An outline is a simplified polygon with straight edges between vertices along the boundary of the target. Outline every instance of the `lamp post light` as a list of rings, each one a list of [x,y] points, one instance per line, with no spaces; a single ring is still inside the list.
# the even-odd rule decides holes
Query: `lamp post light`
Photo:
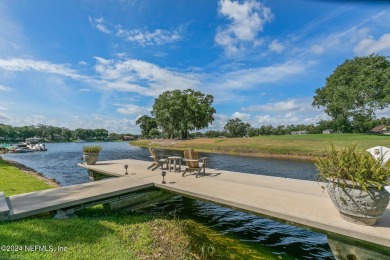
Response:
[[[165,179],[164,179],[166,175],[166,172],[164,171],[162,171],[161,176],[162,174],[163,178],[162,184],[166,184]]]
[[[128,170],[128,165],[126,165],[128,164],[124,165],[125,171],[125,175],[128,175],[127,168]]]

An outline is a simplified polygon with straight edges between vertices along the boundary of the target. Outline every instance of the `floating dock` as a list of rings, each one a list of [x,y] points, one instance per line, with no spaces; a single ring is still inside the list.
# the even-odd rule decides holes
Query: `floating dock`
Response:
[[[83,184],[36,192],[6,197],[9,207],[9,219],[12,220],[40,213],[78,205],[92,201],[102,201],[106,198],[110,198],[138,190],[154,187],[197,199],[252,213],[293,225],[299,226],[330,235],[338,235],[349,238],[390,249],[390,207],[388,206],[384,214],[375,226],[363,226],[348,222],[342,219],[323,187],[325,183],[234,172],[206,168],[206,174],[196,178],[194,174],[187,173],[183,178],[181,172],[176,172],[165,170],[167,174],[165,178],[166,184],[162,184],[161,168],[153,171],[147,169],[151,162],[127,159],[125,160],[101,161],[94,165],[78,164],[79,166],[98,173],[119,178],[115,178]],[[123,168],[128,164],[128,169]]]

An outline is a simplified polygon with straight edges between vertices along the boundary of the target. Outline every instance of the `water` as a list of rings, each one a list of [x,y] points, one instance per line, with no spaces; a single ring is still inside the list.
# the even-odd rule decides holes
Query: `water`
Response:
[[[176,196],[170,200],[156,205],[147,209],[146,212],[157,212],[177,216],[181,218],[192,218],[205,225],[210,226],[218,230],[223,234],[233,236],[254,246],[259,245],[266,246],[274,252],[276,258],[317,259],[334,259],[328,245],[326,236],[253,215],[203,202],[189,199],[180,196]],[[82,148],[87,143],[50,143],[46,145],[49,151],[18,154],[9,154],[1,155],[6,159],[15,160],[42,173],[46,176],[56,179],[63,186],[89,182],[90,180],[85,169],[76,166],[77,162],[81,162]],[[281,177],[309,180],[317,180],[317,172],[313,163],[305,161],[270,159],[201,153],[201,156],[209,157],[208,164],[210,168],[216,168],[223,170],[243,172],[251,174],[260,174]],[[105,142],[100,144],[104,147],[98,160],[131,159],[150,161],[148,149],[131,146],[126,142]],[[158,155],[174,155],[183,156],[181,151],[157,150]]]

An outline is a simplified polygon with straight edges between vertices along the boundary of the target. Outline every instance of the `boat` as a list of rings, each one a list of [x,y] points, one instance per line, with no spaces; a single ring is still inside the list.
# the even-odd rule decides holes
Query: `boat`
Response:
[[[34,151],[26,147],[14,147],[8,150],[9,153],[25,153],[32,152]]]
[[[34,151],[47,151],[45,144],[41,143],[40,144],[41,138],[27,138],[25,142],[22,144],[26,144],[26,147],[31,150]]]
[[[78,143],[82,143],[86,142],[86,141],[79,138],[74,142]]]

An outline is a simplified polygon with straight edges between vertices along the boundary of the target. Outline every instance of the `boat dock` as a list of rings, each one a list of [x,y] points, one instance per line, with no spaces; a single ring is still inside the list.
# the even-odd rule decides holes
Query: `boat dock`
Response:
[[[206,174],[196,178],[194,174],[187,173],[183,178],[181,172],[176,172],[165,170],[167,174],[165,178],[166,184],[162,184],[161,168],[153,171],[147,169],[151,162],[128,159],[124,160],[102,161],[94,165],[78,164],[79,166],[98,173],[119,178],[106,179],[89,183],[6,197],[9,207],[9,219],[12,220],[63,208],[74,207],[83,203],[97,202],[134,191],[154,187],[172,192],[196,199],[217,204],[239,210],[252,213],[268,218],[327,234],[338,235],[380,246],[390,247],[390,205],[375,226],[364,226],[351,223],[343,220],[330,199],[325,189],[321,188],[324,183],[226,171],[206,168]],[[124,165],[129,165],[126,171]]]

